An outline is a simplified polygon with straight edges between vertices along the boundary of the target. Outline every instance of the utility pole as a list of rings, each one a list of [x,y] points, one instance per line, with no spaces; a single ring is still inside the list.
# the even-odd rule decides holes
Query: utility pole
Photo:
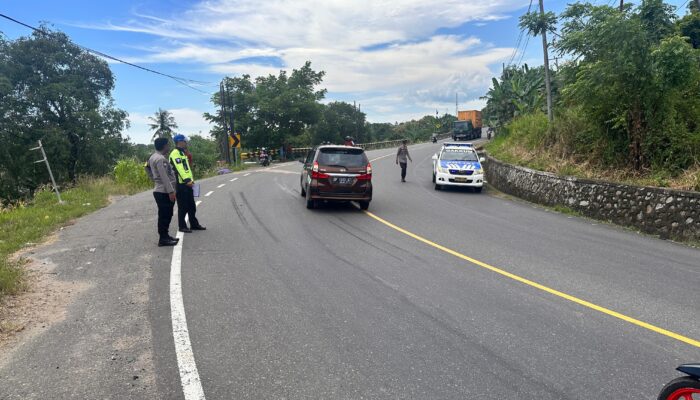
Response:
[[[231,119],[228,115],[228,91],[226,85],[222,79],[220,86],[220,99],[222,122],[224,133],[221,144],[222,148],[222,154],[225,161],[229,164],[231,163],[230,151],[229,146],[229,135],[231,131],[232,125]]]
[[[548,52],[548,45],[546,35],[546,28],[542,30],[542,36],[544,59],[545,77],[545,81],[547,96],[547,108],[548,120],[553,121],[552,100],[550,74]],[[539,0],[540,14],[544,20],[545,15],[543,3],[543,0]]]
[[[625,0],[620,0],[620,5],[619,7],[620,11],[623,11],[624,1]],[[700,1],[700,0],[697,0],[699,1]]]
[[[40,150],[42,155],[42,159],[34,162],[39,163],[44,162],[46,166],[58,199],[58,204],[66,204],[61,198],[60,193],[57,186],[48,160],[45,152],[42,145],[41,140],[38,140],[38,147],[33,148],[29,150],[35,151],[36,150]]]
[[[455,117],[458,117],[458,93],[456,93],[455,96]]]

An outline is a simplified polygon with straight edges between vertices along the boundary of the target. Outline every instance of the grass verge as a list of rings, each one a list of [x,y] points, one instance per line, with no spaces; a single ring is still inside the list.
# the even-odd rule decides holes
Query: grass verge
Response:
[[[66,204],[59,204],[53,191],[47,189],[37,192],[33,200],[27,204],[20,204],[0,210],[0,300],[6,295],[18,293],[25,288],[22,265],[25,260],[12,258],[13,253],[40,242],[49,234],[70,221],[108,205],[110,196],[133,194],[146,189],[141,186],[118,184],[110,177],[99,178],[84,179],[76,186],[61,193],[62,198]]]
[[[616,168],[604,168],[600,165],[586,160],[579,160],[572,156],[562,156],[545,146],[531,147],[516,137],[510,136],[498,136],[485,146],[486,152],[495,158],[507,163],[566,176],[572,176],[587,179],[602,180],[610,182],[642,186],[651,186],[693,191],[700,191],[700,163],[677,174],[672,174],[667,171],[635,171],[630,168],[626,169]]]

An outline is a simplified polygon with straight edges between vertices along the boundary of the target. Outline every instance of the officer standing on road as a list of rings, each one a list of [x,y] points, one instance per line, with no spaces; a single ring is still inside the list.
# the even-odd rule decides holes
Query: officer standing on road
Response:
[[[206,228],[200,224],[196,217],[196,205],[193,190],[194,182],[192,170],[186,153],[187,139],[183,134],[178,134],[173,137],[176,147],[170,154],[169,160],[175,171],[177,178],[177,185],[178,223],[180,232],[190,233],[194,230],[205,230]],[[185,217],[188,216],[191,228],[188,228]]]
[[[403,140],[402,143],[397,152],[396,160],[396,164],[401,166],[401,181],[406,182],[405,177],[406,179],[406,173],[408,160],[412,161],[407,146],[407,140]]]
[[[155,140],[155,151],[150,157],[147,164],[147,169],[155,184],[153,195],[155,199],[158,209],[158,221],[157,225],[159,237],[158,246],[173,246],[177,244],[180,239],[169,236],[169,226],[172,219],[174,206],[176,199],[176,178],[172,168],[166,157],[170,150],[168,139],[164,138],[159,138]]]

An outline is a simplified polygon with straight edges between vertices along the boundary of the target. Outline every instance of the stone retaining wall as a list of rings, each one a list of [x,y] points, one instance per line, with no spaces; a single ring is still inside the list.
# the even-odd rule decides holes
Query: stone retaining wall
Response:
[[[488,183],[502,192],[537,203],[549,206],[562,205],[577,211],[588,217],[611,222],[619,225],[637,228],[643,232],[658,235],[663,238],[700,240],[700,192],[692,192],[650,187],[644,187],[589,180],[562,176],[507,164],[488,156],[485,168]]]

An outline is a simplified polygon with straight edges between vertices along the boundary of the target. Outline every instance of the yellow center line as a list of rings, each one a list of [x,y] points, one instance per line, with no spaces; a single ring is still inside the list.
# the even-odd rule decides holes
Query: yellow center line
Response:
[[[368,216],[385,225],[416,240],[447,253],[476,265],[514,280],[586,307],[619,319],[665,336],[672,338],[690,345],[700,348],[700,341],[676,333],[659,327],[598,305],[546,286],[514,274],[467,256],[458,252],[419,236],[389,222],[368,211],[364,211]]]

